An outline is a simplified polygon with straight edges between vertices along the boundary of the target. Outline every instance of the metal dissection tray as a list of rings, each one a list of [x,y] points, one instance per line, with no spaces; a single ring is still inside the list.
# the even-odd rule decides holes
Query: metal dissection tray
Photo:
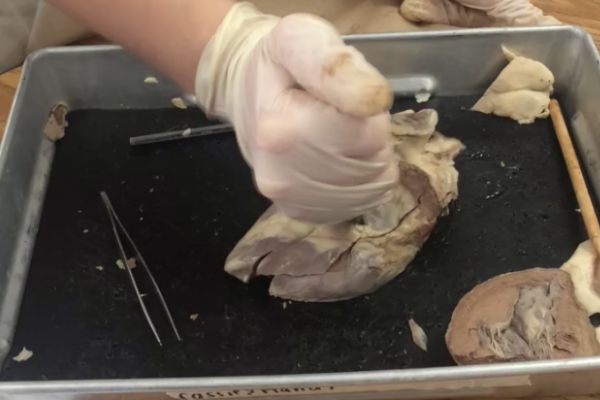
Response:
[[[22,301],[25,289],[39,296],[54,296],[43,284],[59,282],[51,275],[58,259],[46,264],[35,248],[47,244],[54,225],[62,223],[47,212],[61,210],[61,195],[56,186],[77,183],[84,187],[99,178],[96,170],[85,168],[85,154],[101,166],[103,154],[94,154],[94,144],[120,147],[115,154],[119,163],[133,161],[147,172],[154,168],[141,152],[130,157],[123,137],[97,131],[121,129],[133,135],[143,133],[136,127],[166,129],[179,122],[205,121],[199,111],[157,110],[171,107],[171,97],[182,96],[179,90],[152,69],[115,46],[46,49],[28,58],[0,149],[0,356],[6,363],[0,374],[0,398],[120,399],[303,398],[432,398],[491,395],[500,396],[572,394],[600,392],[600,358],[461,367],[451,366],[441,344],[442,324],[435,327],[433,355],[421,356],[414,362],[403,363],[390,356],[379,370],[374,363],[362,365],[325,363],[318,367],[319,353],[309,349],[315,365],[291,367],[281,364],[255,369],[243,359],[235,367],[210,373],[210,359],[198,363],[198,369],[181,376],[168,371],[156,371],[149,376],[132,370],[131,374],[102,372],[90,377],[81,365],[81,379],[54,379],[61,374],[54,371],[48,379],[19,378],[19,370],[9,361],[16,349],[13,342],[26,327],[28,337],[56,334],[45,322],[59,323],[51,310],[35,324],[35,302]],[[499,29],[353,36],[346,38],[388,77],[398,97],[396,109],[416,105],[405,99],[424,89],[435,95],[428,105],[441,111],[440,131],[473,144],[486,138],[504,149],[484,155],[473,149],[457,164],[466,183],[461,189],[467,199],[490,179],[476,164],[526,159],[530,168],[522,173],[533,187],[512,195],[538,190],[556,197],[544,200],[541,218],[560,222],[558,229],[570,234],[541,236],[533,243],[546,255],[539,260],[556,266],[582,237],[577,214],[555,208],[575,207],[561,159],[547,160],[558,153],[550,137],[548,120],[526,128],[492,117],[471,114],[463,110],[476,95],[481,94],[506,63],[500,50],[501,44],[545,63],[556,74],[556,89],[596,196],[600,195],[600,137],[596,131],[600,125],[600,58],[589,35],[573,27],[543,28]],[[227,179],[231,179],[238,196],[248,200],[239,209],[218,214],[218,218],[237,218],[221,242],[233,241],[246,229],[266,203],[252,193],[250,177],[237,153],[231,157],[231,168],[212,175],[214,193],[228,192]],[[499,272],[488,269],[480,274],[466,271],[462,286],[454,284],[452,297],[438,295],[446,286],[434,282],[429,288],[412,272],[400,283],[372,296],[390,299],[403,285],[424,285],[422,303],[454,302],[474,283]],[[428,249],[437,255],[436,267],[450,263],[443,248],[453,245],[448,226],[475,225],[480,217],[483,230],[493,230],[494,219],[485,217],[489,209],[467,210],[460,201],[454,211],[462,216],[444,222]],[[84,135],[69,146],[50,142],[41,133],[52,105],[64,101],[73,112],[69,134]],[[388,323],[368,314],[377,309],[361,300],[345,306],[312,305],[302,309],[303,316],[315,315],[335,321],[341,314],[360,311],[355,320],[383,327]],[[238,282],[226,281],[232,296],[248,296],[248,313],[258,302],[271,317],[279,315],[270,299],[264,299],[264,285],[242,291]],[[231,137],[210,142],[210,156],[188,165],[206,168],[236,149]],[[200,156],[198,151],[175,144],[164,147],[163,155],[147,150],[175,170],[183,158]],[[497,243],[498,265],[509,270],[528,266],[511,264],[510,260],[537,262],[536,254],[505,255],[502,250],[518,248],[508,240]],[[440,281],[457,282],[450,273],[456,266],[448,266],[445,276],[430,265],[426,255],[417,260],[414,271],[421,271]],[[83,289],[57,294],[76,304]],[[214,250],[212,277],[219,275],[220,250]],[[123,208],[131,206],[124,199],[140,195],[130,187],[125,197],[115,202]],[[513,155],[497,136],[504,133],[516,150]],[[96,251],[91,244],[73,242],[75,249]],[[206,207],[218,207],[219,200],[206,195]],[[158,85],[143,84],[145,76],[158,76]],[[56,368],[62,368],[60,346],[56,343]],[[403,325],[406,309],[397,311],[402,321],[393,321],[394,327]],[[206,228],[208,215],[201,215],[195,225]],[[346,327],[327,324],[331,336]],[[120,181],[100,181],[117,191]],[[252,327],[254,314],[247,314],[243,322]],[[397,303],[387,301],[386,319]],[[147,122],[155,116],[162,121],[162,127]],[[158,247],[162,237],[153,233],[152,238]],[[506,198],[504,211],[516,205]],[[77,175],[79,180],[62,179],[70,173]],[[473,132],[454,132],[467,125]],[[295,312],[305,306],[291,305],[289,311]],[[110,285],[97,289],[103,293],[112,290]],[[213,352],[189,355],[199,359]],[[536,212],[537,203],[523,208]],[[455,304],[444,304],[446,315]],[[308,319],[297,318],[296,323],[315,322]],[[273,334],[273,349],[281,340]],[[230,331],[219,331],[218,335],[236,335]],[[157,210],[164,210],[168,203],[157,204]],[[163,190],[179,190],[175,183]],[[495,125],[486,133],[486,123]],[[224,295],[213,300],[226,302]],[[176,318],[185,314],[175,310]],[[94,309],[102,312],[103,303]]]

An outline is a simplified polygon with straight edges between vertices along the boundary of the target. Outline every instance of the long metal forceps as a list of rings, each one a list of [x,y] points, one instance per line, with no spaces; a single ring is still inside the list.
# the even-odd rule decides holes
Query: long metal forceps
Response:
[[[183,341],[176,326],[170,311],[162,293],[152,273],[140,252],[115,211],[106,192],[101,191],[100,196],[107,210],[121,259],[124,265],[145,317],[158,343],[162,346],[162,342],[157,330],[145,304],[134,275],[127,263],[127,258],[121,238],[120,231],[134,251],[136,259],[140,262],[149,278],[158,297],[172,329],[178,341]]]

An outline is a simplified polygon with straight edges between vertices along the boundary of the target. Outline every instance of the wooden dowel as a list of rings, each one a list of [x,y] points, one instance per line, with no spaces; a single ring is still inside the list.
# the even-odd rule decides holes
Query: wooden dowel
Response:
[[[583,175],[575,150],[558,101],[553,99],[551,100],[549,108],[556,135],[558,139],[572,184],[579,206],[585,227],[589,238],[597,254],[600,255],[600,225],[587,187]]]

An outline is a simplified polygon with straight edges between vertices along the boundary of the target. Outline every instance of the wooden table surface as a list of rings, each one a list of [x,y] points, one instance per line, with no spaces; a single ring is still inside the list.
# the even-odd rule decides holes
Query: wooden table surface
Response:
[[[17,68],[0,76],[0,140],[1,140],[12,101],[19,79],[21,69]]]
[[[600,0],[531,0],[534,4],[543,9],[546,13],[554,16],[566,24],[578,25],[586,29],[594,38],[598,47],[600,48]],[[20,67],[0,76],[0,140],[2,135],[14,93],[16,89],[20,75]],[[560,399],[575,400],[600,400],[600,395],[595,396],[581,396],[563,397]]]

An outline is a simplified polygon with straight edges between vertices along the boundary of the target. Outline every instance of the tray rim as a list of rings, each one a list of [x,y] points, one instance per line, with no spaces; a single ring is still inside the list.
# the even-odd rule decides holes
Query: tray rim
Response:
[[[587,358],[465,366],[456,366],[414,369],[400,369],[359,372],[292,374],[252,376],[123,379],[113,380],[74,380],[0,382],[0,393],[118,393],[163,392],[189,390],[245,389],[256,388],[325,386],[368,387],[376,392],[378,386],[419,382],[466,381],[488,378],[496,378],[571,373],[586,371],[600,371],[600,356]],[[546,27],[461,29],[437,31],[350,35],[343,38],[350,42],[389,39],[414,39],[448,38],[464,36],[474,36],[485,37],[491,35],[516,32],[566,32],[576,36],[585,42],[585,46],[590,46],[596,58],[600,60],[600,56],[590,35],[581,29],[573,26]],[[72,53],[93,52],[110,53],[123,51],[121,47],[116,45],[93,45],[91,46],[57,47],[38,50],[27,57],[7,121],[4,138],[0,144],[0,174],[5,163],[11,140],[16,133],[15,127],[17,116],[15,111],[22,102],[26,88],[25,84],[38,60],[52,54],[59,53],[68,54]],[[25,284],[16,289],[22,293]],[[351,390],[347,393],[358,393]]]
[[[387,385],[397,383],[449,381],[454,379],[469,380],[484,378],[501,378],[522,375],[533,376],[548,373],[563,373],[578,372],[593,369],[600,369],[600,356],[561,360],[502,363],[482,365],[458,366],[412,369],[401,369],[354,372],[266,375],[227,376],[221,377],[157,378],[118,379],[104,380],[61,380],[41,382],[37,381],[0,382],[0,392],[21,393],[50,392],[73,393],[106,393],[117,392],[122,393],[148,391],[169,391],[236,389],[325,386],[370,386]]]

